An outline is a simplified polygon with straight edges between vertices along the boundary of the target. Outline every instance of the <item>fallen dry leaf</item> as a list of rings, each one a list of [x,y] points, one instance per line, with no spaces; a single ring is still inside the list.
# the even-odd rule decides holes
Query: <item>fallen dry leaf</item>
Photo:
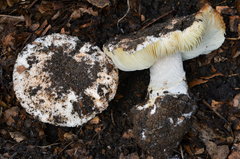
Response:
[[[238,25],[240,22],[240,17],[235,15],[236,16],[229,16],[229,21],[230,31],[233,32],[238,32]]]
[[[215,56],[214,59],[214,63],[217,63],[222,62],[226,60],[227,60],[227,58],[219,56]]]
[[[110,3],[110,1],[108,0],[87,0],[88,2],[95,6],[99,8],[104,8],[104,7],[109,5]]]
[[[237,58],[240,54],[240,51],[236,51],[234,55],[233,54],[233,58]]]
[[[229,153],[229,150],[228,145],[224,145],[218,146],[213,142],[214,140],[213,136],[211,135],[213,134],[208,134],[210,133],[203,129],[201,129],[200,132],[201,132],[200,134],[200,138],[204,143],[206,145],[206,149],[209,154],[210,155],[212,159],[226,159]]]
[[[125,131],[122,137],[122,138],[129,139],[133,138],[133,130],[132,129],[128,129],[126,132]]]
[[[41,34],[41,36],[44,36],[51,27],[51,25],[48,25]]]
[[[24,134],[20,132],[9,132],[10,136],[17,142],[19,143],[20,142],[26,139],[26,135],[25,137]]]
[[[216,10],[221,14],[234,15],[235,13],[235,11],[227,6],[216,6]]]
[[[211,63],[212,59],[217,55],[217,51],[219,50],[215,50],[210,53],[200,58],[198,58],[199,65],[200,63],[202,67],[203,66],[204,66]]]
[[[18,116],[20,110],[17,106],[15,107],[11,107],[11,108],[6,110],[4,113],[4,120],[8,126],[12,126],[11,125],[16,122],[15,121],[13,118]]]
[[[133,152],[135,153],[131,153],[130,155],[124,156],[124,154],[122,153],[120,154],[119,159],[139,159],[139,156],[137,152]]]
[[[72,133],[73,132],[68,132],[70,133],[65,133],[63,137],[64,140],[66,141],[70,141],[76,139],[77,139],[77,135]]]
[[[56,20],[60,15],[60,11],[59,11],[54,15],[53,16],[51,19],[52,20]]]
[[[205,149],[203,148],[199,149],[193,154],[195,155],[199,155],[204,153]]]
[[[39,23],[35,23],[33,24],[28,28],[32,31],[35,31],[39,28],[40,24]]]
[[[8,34],[3,40],[3,44],[6,45],[10,45],[12,49],[16,50],[14,49],[16,49],[14,40],[16,39],[12,36],[14,34],[12,33]]]
[[[30,17],[27,15],[25,15],[26,28],[30,27],[32,25],[32,21]]]
[[[89,121],[89,124],[97,124],[101,121],[99,117],[97,116],[95,117]]]
[[[21,65],[17,67],[16,68],[18,73],[20,74],[27,69],[26,68],[26,67],[22,65]]]
[[[90,15],[97,16],[98,16],[98,12],[97,11],[93,11],[93,9],[91,8],[80,8],[78,9],[73,11],[73,12],[70,16],[70,17],[68,21],[69,22],[72,20],[80,18],[84,13],[86,13]]]
[[[223,76],[223,74],[221,73],[217,73],[215,74],[211,75],[213,76],[205,77],[201,77],[200,79],[196,79],[192,80],[189,84],[190,89],[191,88],[197,85],[204,84],[202,83],[207,83],[209,79],[213,78],[217,76]]]
[[[212,109],[216,111],[216,110],[220,109],[220,108],[224,102],[220,102],[213,100],[212,101],[211,105]]]
[[[20,1],[18,0],[6,0],[6,1],[9,7],[10,6],[11,7],[12,6],[16,3]]]
[[[93,130],[97,133],[99,133],[101,130],[101,126],[97,127]]]
[[[208,80],[217,76],[225,76],[221,73],[216,73],[208,77],[200,77],[203,79],[207,79]]]
[[[228,158],[229,159],[239,159],[240,157],[240,144],[234,144],[231,149],[232,149],[232,151]]]
[[[88,9],[84,8],[79,8],[79,10],[83,13],[88,13],[89,15],[98,16],[98,12],[97,11],[93,11],[93,9],[91,8],[86,8]]]
[[[0,15],[0,23],[10,23],[14,24],[20,22],[20,21],[24,21],[24,19],[25,19],[23,15],[19,16],[15,16],[5,15]]]
[[[237,108],[240,109],[240,94],[239,94],[235,95],[235,96],[232,102],[232,105]]]
[[[190,146],[186,145],[184,145],[184,149],[188,155],[192,157],[193,155],[192,151],[191,150]]]
[[[199,85],[207,82],[208,80],[199,79],[196,79],[192,80],[189,84],[190,89],[191,88],[197,85]]]
[[[239,17],[240,15],[240,0],[236,0],[236,7]]]

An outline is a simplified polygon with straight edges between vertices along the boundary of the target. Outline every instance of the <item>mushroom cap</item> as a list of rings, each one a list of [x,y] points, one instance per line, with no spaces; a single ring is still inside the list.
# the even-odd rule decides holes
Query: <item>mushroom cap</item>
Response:
[[[17,97],[21,104],[26,110],[30,114],[40,121],[56,125],[72,127],[81,125],[91,119],[97,114],[101,112],[108,107],[108,103],[114,96],[116,92],[118,83],[118,71],[109,58],[96,46],[94,46],[90,43],[83,43],[76,37],[59,34],[54,34],[39,38],[37,38],[32,44],[28,44],[19,54],[14,67],[13,76],[14,89]]]
[[[198,13],[170,20],[164,23],[155,24],[150,27],[146,29],[131,33],[127,35],[120,35],[120,36],[110,40],[104,45],[103,49],[106,54],[111,58],[116,66],[120,69],[124,71],[129,71],[140,70],[145,69],[150,67],[160,58],[164,56],[174,54],[178,52],[182,52],[183,60],[193,58],[202,54],[206,54],[217,48],[221,46],[224,40],[225,29],[225,25],[222,18],[210,5],[206,4]]]

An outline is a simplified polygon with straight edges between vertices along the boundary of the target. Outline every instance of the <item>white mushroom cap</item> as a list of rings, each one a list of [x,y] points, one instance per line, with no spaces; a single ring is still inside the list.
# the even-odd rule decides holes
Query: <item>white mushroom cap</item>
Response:
[[[14,90],[18,99],[27,112],[43,122],[50,123],[55,125],[72,127],[81,125],[91,119],[97,114],[101,112],[108,107],[108,103],[114,96],[117,90],[118,78],[118,73],[117,69],[109,58],[97,47],[89,43],[83,43],[75,37],[59,34],[54,34],[36,39],[32,44],[28,44],[19,54],[14,68],[13,75]]]
[[[225,25],[222,18],[217,11],[207,4],[198,12],[199,13],[188,16],[177,18],[166,22],[161,24],[156,24],[144,30],[139,31],[136,33],[131,33],[125,36],[120,36],[110,41],[104,45],[103,49],[106,54],[111,58],[116,66],[120,69],[124,71],[129,71],[140,70],[145,69],[150,67],[160,58],[164,56],[174,54],[178,52],[182,52],[183,60],[193,58],[202,54],[206,54],[217,48],[221,46],[224,40],[225,29]]]

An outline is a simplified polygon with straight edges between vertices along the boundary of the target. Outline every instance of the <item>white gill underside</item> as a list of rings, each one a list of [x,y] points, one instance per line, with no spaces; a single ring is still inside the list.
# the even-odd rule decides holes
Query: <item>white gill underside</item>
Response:
[[[138,106],[138,109],[143,109],[153,105],[157,97],[161,96],[163,97],[168,94],[176,95],[180,94],[184,94],[188,95],[188,91],[187,93],[188,87],[186,81],[185,72],[183,68],[181,53],[179,51],[179,53],[161,58],[150,68],[150,83],[148,89],[149,100],[146,104],[142,106]]]
[[[142,50],[136,49],[135,52],[132,50],[126,50],[127,46],[121,46],[115,45],[116,49],[114,50],[112,45],[103,47],[104,52],[110,57],[116,66],[120,69],[124,71],[128,71],[141,70],[146,69],[152,66],[156,60],[165,56],[177,53],[178,52],[182,52],[182,56],[183,60],[191,59],[198,56],[202,54],[207,54],[221,46],[224,41],[225,25],[222,18],[212,7],[207,5],[196,15],[196,21],[189,27],[182,31],[178,30],[159,36],[157,41],[157,37],[151,36],[145,38],[144,45],[138,44]]]

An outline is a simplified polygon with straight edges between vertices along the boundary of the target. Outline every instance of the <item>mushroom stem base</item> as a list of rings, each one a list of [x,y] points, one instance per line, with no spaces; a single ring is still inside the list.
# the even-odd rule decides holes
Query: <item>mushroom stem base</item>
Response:
[[[191,125],[191,119],[192,121],[191,115],[195,113],[197,107],[195,101],[191,99],[186,95],[177,95],[174,97],[170,95],[166,95],[164,98],[158,97],[153,105],[156,105],[154,114],[152,114],[152,108],[148,108],[141,110],[137,109],[137,107],[132,108],[131,112],[133,117],[133,125],[134,123],[133,130],[135,139],[139,146],[149,155],[157,159],[157,158],[164,159],[169,157],[173,154],[173,149],[177,147],[182,139],[183,135],[188,131]]]

